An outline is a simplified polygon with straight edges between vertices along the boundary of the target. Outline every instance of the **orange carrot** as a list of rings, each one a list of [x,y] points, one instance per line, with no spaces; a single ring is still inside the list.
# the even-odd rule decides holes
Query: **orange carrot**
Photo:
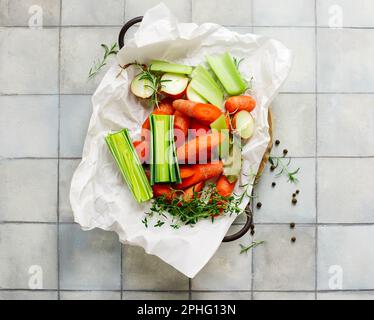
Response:
[[[208,126],[214,121],[222,114],[221,110],[217,107],[213,105],[193,102],[188,100],[178,99],[173,102],[173,107],[177,110],[189,116],[194,118],[200,122],[204,125]]]
[[[141,141],[134,141],[133,144],[140,160],[142,164],[143,163],[148,162],[150,154],[150,145],[149,140],[145,140]]]
[[[154,111],[152,112],[155,114],[165,114],[170,115],[174,114],[175,110],[173,106],[173,101],[170,99],[166,98],[159,102],[158,107],[156,106]],[[163,113],[158,113],[161,112]]]
[[[198,183],[209,179],[219,175],[223,172],[223,164],[220,160],[216,162],[205,164],[197,164],[190,166],[195,170],[195,174],[187,178],[182,180],[182,183],[176,185],[176,189],[185,189]]]
[[[217,182],[216,187],[217,193],[224,197],[227,197],[231,195],[235,186],[236,182],[236,181],[232,183],[229,182],[226,176],[222,175],[221,175]]]
[[[188,133],[188,129],[190,125],[190,118],[186,115],[183,113],[179,111],[175,111],[174,116],[174,129],[177,129],[182,131],[185,137]]]
[[[199,157],[205,156],[206,159],[210,158],[212,150],[216,147],[225,139],[225,135],[219,132],[215,131],[215,132],[197,137],[186,142],[181,146],[177,148],[177,157],[179,162],[185,163],[186,160],[188,164],[189,163],[196,163],[199,159]]]
[[[202,189],[204,185],[204,181],[200,182],[195,185],[190,187],[185,190],[183,196],[183,200],[187,201],[187,202],[193,199],[195,191],[196,192],[200,192]]]
[[[221,110],[217,107],[213,105],[209,104],[205,104],[199,103],[194,107],[193,111],[193,115],[192,117],[196,119],[203,124],[207,126],[208,126],[218,118],[222,115],[222,114]]]
[[[178,99],[173,101],[173,107],[177,110],[191,117],[192,117],[193,113],[193,110],[197,103],[192,101],[182,99]]]
[[[195,172],[195,170],[191,167],[193,166],[186,165],[184,166],[180,166],[180,175],[182,179],[188,178],[188,177],[192,176]]]
[[[194,138],[198,136],[205,135],[210,132],[210,128],[200,123],[195,119],[192,118],[190,126],[189,139],[190,139]]]
[[[167,115],[173,115],[175,111],[175,110],[173,107],[172,100],[167,98],[160,101],[160,102],[157,108],[157,105],[152,112],[152,114]],[[147,117],[142,126],[143,129],[150,129],[150,122],[149,117]]]
[[[230,113],[234,113],[243,110],[250,112],[256,107],[256,101],[250,96],[233,96],[226,100],[225,106],[226,110]]]
[[[169,184],[154,184],[152,188],[153,188],[153,193],[154,197],[158,197],[165,196],[166,200],[168,200],[170,201],[176,197],[176,192],[174,192]]]

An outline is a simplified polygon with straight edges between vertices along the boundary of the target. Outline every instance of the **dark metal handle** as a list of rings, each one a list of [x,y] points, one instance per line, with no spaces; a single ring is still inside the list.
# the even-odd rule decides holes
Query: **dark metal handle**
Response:
[[[143,17],[144,16],[138,16],[128,21],[122,28],[119,34],[118,43],[119,44],[119,48],[122,49],[124,45],[124,37],[126,33],[133,25],[142,21]]]
[[[245,224],[242,229],[237,232],[237,233],[227,236],[226,235],[222,241],[223,242],[229,242],[234,241],[240,238],[246,234],[249,230],[250,229],[252,224],[253,218],[252,212],[250,211],[247,215],[247,219]]]
[[[246,234],[250,228],[252,224],[252,213],[250,212],[247,216],[247,220],[243,228],[236,233],[232,235],[226,236],[224,237],[223,242],[229,242],[234,241],[240,238]],[[118,39],[119,48],[122,49],[124,45],[124,38],[126,33],[133,25],[142,21],[143,17],[144,16],[139,16],[130,20],[126,23],[125,24],[120,31]]]

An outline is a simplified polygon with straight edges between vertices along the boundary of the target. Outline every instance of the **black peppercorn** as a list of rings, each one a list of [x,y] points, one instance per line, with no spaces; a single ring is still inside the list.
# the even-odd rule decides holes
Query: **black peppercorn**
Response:
[[[294,198],[296,198],[297,194],[295,193],[293,193],[292,196]]]
[[[295,223],[291,222],[293,223],[290,223],[290,228],[293,229],[295,228]]]
[[[273,165],[271,165],[270,170],[273,171],[274,171],[276,167]]]
[[[292,199],[292,204],[295,205],[297,204],[297,199],[295,198]]]
[[[251,230],[250,234],[253,236],[255,234],[255,230]]]
[[[262,203],[260,202],[258,202],[256,206],[259,210],[262,206]]]
[[[272,182],[272,187],[275,187],[276,185],[276,183],[274,182]]]
[[[296,237],[292,237],[291,240],[292,242],[296,242]]]
[[[284,155],[287,155],[288,154],[288,150],[286,149],[284,149],[283,152]]]
[[[277,147],[280,143],[280,141],[278,140],[277,141],[276,139],[275,144]]]
[[[300,192],[300,190],[296,190],[296,194],[299,194]]]

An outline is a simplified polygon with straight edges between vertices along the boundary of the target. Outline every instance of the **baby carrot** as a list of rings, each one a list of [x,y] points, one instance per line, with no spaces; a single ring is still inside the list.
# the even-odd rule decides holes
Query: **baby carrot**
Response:
[[[182,131],[185,137],[188,133],[188,129],[190,125],[190,118],[186,115],[183,113],[179,111],[175,111],[174,116],[174,129],[177,129]]]
[[[195,170],[195,174],[187,178],[182,180],[182,183],[176,185],[176,189],[185,189],[198,183],[212,178],[219,175],[223,172],[223,164],[220,160],[216,162],[205,164],[197,164],[190,166]]]
[[[166,98],[159,102],[158,108],[157,105],[152,112],[152,114],[167,115],[173,115],[175,111],[175,110],[173,107],[172,100]],[[150,126],[149,117],[147,117],[142,126],[143,129],[150,129]]]
[[[180,166],[180,175],[182,179],[188,178],[188,177],[192,176],[195,172],[194,168],[192,166],[186,165],[184,166]]]
[[[236,181],[232,183],[229,182],[226,176],[222,175],[221,175],[217,182],[216,187],[217,193],[224,197],[227,197],[231,195],[234,189],[236,182]]]
[[[196,193],[201,191],[204,185],[204,182],[200,182],[195,185],[190,187],[185,190],[183,196],[183,200],[188,201],[190,201],[194,196],[195,191]]]
[[[148,162],[149,161],[150,151],[150,147],[149,140],[145,140],[141,141],[134,141],[133,143],[135,150],[136,151],[141,162],[142,163]]]
[[[244,110],[250,112],[256,107],[256,101],[250,96],[235,96],[228,98],[225,104],[226,109],[229,113],[233,113]]]
[[[173,102],[173,107],[177,110],[189,116],[194,118],[200,122],[204,125],[208,126],[218,118],[222,114],[221,110],[217,107],[213,105],[193,102],[188,100],[178,99]]]
[[[205,156],[205,160],[209,159],[213,148],[217,147],[225,138],[225,135],[219,132],[215,131],[215,132],[197,137],[186,142],[184,144],[177,148],[177,157],[179,162],[185,163],[187,160],[187,163],[196,163],[199,159],[200,155],[201,157]]]
[[[171,186],[167,184],[154,184],[152,188],[153,188],[153,193],[154,197],[158,197],[165,196],[166,200],[170,200],[169,201],[175,198],[176,197],[176,193],[172,190]]]

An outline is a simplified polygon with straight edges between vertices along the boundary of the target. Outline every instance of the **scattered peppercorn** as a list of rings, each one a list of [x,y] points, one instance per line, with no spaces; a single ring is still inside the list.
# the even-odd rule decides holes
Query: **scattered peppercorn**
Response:
[[[293,229],[295,228],[295,223],[291,222],[293,223],[290,223],[290,228]]]
[[[253,236],[255,234],[255,230],[251,230],[250,234]]]
[[[260,202],[258,202],[256,206],[259,210],[262,206],[262,203]]]
[[[283,152],[284,155],[287,155],[288,154],[288,150],[286,149],[284,149]]]
[[[293,193],[292,196],[294,198],[296,198],[297,194],[295,193]]]
[[[295,205],[297,204],[297,199],[295,198],[292,199],[292,204]]]
[[[277,147],[280,143],[280,141],[278,140],[277,141],[276,139],[275,144]]]
[[[296,194],[299,194],[300,192],[300,190],[296,190]]]
[[[292,237],[291,240],[293,243],[296,242],[296,237]]]
[[[250,227],[251,231],[252,230],[255,228],[254,224],[251,224]]]
[[[277,185],[276,184],[275,182],[272,182],[272,186],[273,188]]]
[[[276,167],[273,165],[271,165],[270,170],[273,171],[274,171]]]

